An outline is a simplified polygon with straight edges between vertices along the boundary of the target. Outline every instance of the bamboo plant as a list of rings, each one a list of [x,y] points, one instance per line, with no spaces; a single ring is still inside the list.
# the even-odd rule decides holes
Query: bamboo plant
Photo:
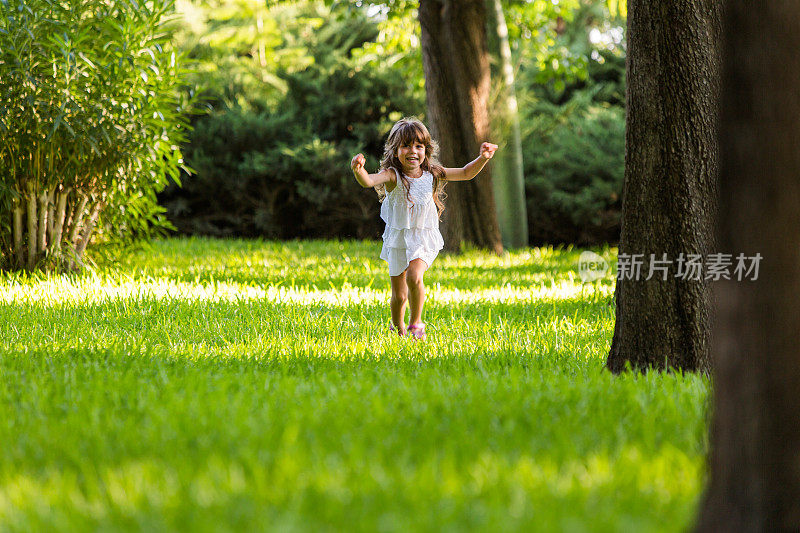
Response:
[[[0,201],[0,269],[73,268],[82,266],[85,252],[99,228],[126,226],[108,222],[127,218],[129,223],[147,224],[150,220],[135,220],[152,212],[141,205],[155,202],[155,192],[163,188],[169,178],[177,180],[183,164],[179,147],[185,136],[192,104],[179,89],[185,73],[169,43],[169,24],[174,0],[130,1],[88,0],[0,0]],[[106,233],[102,238],[113,241],[124,236]]]

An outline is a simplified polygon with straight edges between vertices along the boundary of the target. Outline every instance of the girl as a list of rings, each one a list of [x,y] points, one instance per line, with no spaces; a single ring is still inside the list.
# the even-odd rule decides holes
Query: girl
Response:
[[[394,327],[401,337],[408,331],[416,339],[425,339],[425,326],[421,321],[425,294],[423,275],[443,247],[444,242],[439,229],[439,219],[444,209],[443,188],[446,181],[470,180],[478,174],[497,149],[497,145],[485,142],[480,146],[480,156],[462,168],[443,168],[436,159],[438,147],[423,124],[415,118],[403,118],[393,126],[385,145],[380,172],[368,175],[364,167],[366,158],[360,153],[352,158],[351,167],[356,179],[362,187],[375,187],[382,203],[380,216],[386,223],[380,258],[388,262],[392,291],[390,308]],[[405,308],[408,302],[411,308],[411,318],[407,329],[404,323]]]

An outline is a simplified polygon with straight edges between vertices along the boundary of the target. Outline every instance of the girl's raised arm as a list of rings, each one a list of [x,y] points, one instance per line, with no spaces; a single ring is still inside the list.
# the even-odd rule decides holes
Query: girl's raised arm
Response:
[[[394,172],[389,169],[384,169],[374,174],[368,174],[364,167],[365,163],[365,157],[361,154],[357,154],[351,161],[351,168],[356,179],[362,187],[367,188],[386,183],[395,178]]]
[[[445,168],[446,179],[449,181],[463,181],[473,179],[483,168],[488,160],[492,158],[498,146],[492,143],[484,142],[480,148],[480,154],[477,158],[461,168]]]

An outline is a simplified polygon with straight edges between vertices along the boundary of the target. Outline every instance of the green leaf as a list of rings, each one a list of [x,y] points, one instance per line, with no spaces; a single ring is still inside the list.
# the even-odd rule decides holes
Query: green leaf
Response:
[[[81,59],[91,67],[93,68],[97,68],[97,67],[83,52],[79,52],[78,55]]]

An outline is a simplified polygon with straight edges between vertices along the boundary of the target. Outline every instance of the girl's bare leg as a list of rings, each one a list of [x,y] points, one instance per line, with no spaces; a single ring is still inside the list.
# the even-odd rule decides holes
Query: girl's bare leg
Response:
[[[428,266],[425,262],[420,259],[413,259],[410,263],[406,271],[406,282],[408,289],[408,296],[410,305],[411,317],[410,324],[416,324],[421,323],[423,307],[425,299],[425,290],[423,280],[424,273]]]
[[[404,335],[406,328],[404,320],[406,305],[408,302],[408,289],[406,281],[406,271],[397,276],[390,276],[391,281],[392,293],[390,306],[392,318],[392,322],[400,335]]]

